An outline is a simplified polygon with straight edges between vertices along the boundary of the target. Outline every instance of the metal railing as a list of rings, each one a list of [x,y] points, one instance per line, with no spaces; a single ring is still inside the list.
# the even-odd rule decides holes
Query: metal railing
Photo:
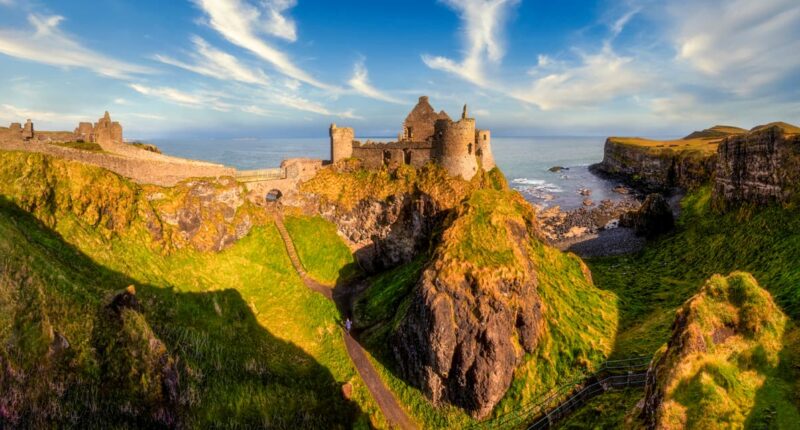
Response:
[[[271,180],[286,179],[286,169],[282,168],[269,168],[271,169],[247,170],[241,170],[236,172],[235,175],[236,179],[242,182],[253,182]]]
[[[645,382],[646,371],[652,356],[640,356],[623,359],[606,361],[592,374],[585,374],[564,384],[558,386],[538,396],[533,400],[512,411],[487,421],[475,425],[469,428],[478,429],[515,429],[520,428],[533,429],[548,428],[559,421],[594,397],[606,391],[624,387],[643,386]]]

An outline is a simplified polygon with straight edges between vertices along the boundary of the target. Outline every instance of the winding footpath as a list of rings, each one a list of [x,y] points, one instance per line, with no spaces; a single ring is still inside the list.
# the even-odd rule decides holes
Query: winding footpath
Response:
[[[417,427],[410,418],[400,406],[393,394],[383,383],[363,348],[349,333],[343,332],[346,349],[352,362],[386,419],[393,428],[405,429],[416,429]],[[310,278],[305,271],[301,263],[291,237],[285,227],[282,214],[275,213],[274,218],[276,226],[282,238],[292,264],[306,286],[310,289],[322,295],[333,302],[332,289]]]

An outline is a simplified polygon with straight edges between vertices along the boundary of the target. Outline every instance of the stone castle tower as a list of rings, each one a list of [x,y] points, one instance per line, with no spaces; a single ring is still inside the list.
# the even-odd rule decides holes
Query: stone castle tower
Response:
[[[330,126],[329,132],[331,145],[331,158],[332,162],[338,161],[352,157],[353,152],[354,134],[354,129],[349,127],[338,127],[335,123]]]
[[[347,127],[338,127],[335,123],[330,126],[331,152],[331,161],[335,162],[352,157],[361,159],[367,168],[394,168],[402,164],[409,164],[418,167],[428,162],[436,162],[446,169],[451,175],[458,175],[470,180],[480,169],[488,171],[496,166],[491,150],[491,137],[489,131],[477,129],[475,119],[468,117],[467,106],[464,106],[461,117],[458,121],[453,121],[444,110],[437,113],[430,104],[427,96],[422,96],[405,120],[396,142],[380,143],[368,142],[363,144],[354,139],[354,129]]]

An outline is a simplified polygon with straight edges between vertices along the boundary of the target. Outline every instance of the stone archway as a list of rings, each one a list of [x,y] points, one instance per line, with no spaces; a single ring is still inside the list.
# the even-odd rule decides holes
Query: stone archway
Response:
[[[270,203],[279,201],[283,194],[279,189],[272,189],[265,195],[265,199],[267,203]]]

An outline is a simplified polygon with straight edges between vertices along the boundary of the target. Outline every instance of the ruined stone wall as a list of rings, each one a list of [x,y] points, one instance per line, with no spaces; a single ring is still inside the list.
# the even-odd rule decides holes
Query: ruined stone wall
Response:
[[[93,125],[89,122],[80,122],[78,126],[74,132],[76,141],[91,142],[94,140],[94,130]]]
[[[388,142],[384,143],[372,142],[363,143],[356,141],[353,146],[353,157],[361,159],[363,166],[369,169],[378,169],[384,166],[391,168],[396,168],[403,164],[407,164],[417,167],[421,167],[432,159],[432,145],[427,142]]]
[[[460,175],[465,179],[469,180],[474,176],[477,171],[477,165],[475,153],[475,138],[476,134],[475,129],[475,120],[471,118],[463,118],[457,122],[453,122],[448,120],[441,120],[436,122],[436,135],[439,145],[439,163],[452,175]]]
[[[367,148],[356,146],[352,146],[352,156],[361,160],[364,167],[368,169],[380,169],[383,165],[383,150],[379,150],[374,148]]]
[[[101,146],[105,151],[113,152],[115,145],[123,144],[122,126],[117,122],[112,122],[109,113],[106,111],[103,118],[100,118],[94,126],[93,134],[94,136],[94,142]]]
[[[0,142],[0,150],[14,150],[38,152],[98,166],[109,170],[140,183],[167,186],[172,186],[183,180],[194,177],[211,177],[234,176],[235,169],[223,165],[187,160],[165,157],[160,160],[141,158],[133,158],[114,154],[83,151],[44,143],[35,140],[27,142]]]
[[[496,166],[491,147],[491,134],[489,130],[476,130],[476,134],[475,139],[477,147],[476,154],[479,157],[482,169],[488,171],[492,169]]]
[[[429,141],[433,137],[435,129],[435,121],[442,119],[450,119],[448,115],[443,111],[437,113],[429,103],[427,96],[421,96],[418,103],[409,114],[405,120],[403,126],[403,130],[400,135],[404,141],[424,142]]]
[[[353,128],[347,127],[337,127],[336,124],[332,124],[329,131],[331,146],[331,162],[335,162],[352,157],[353,155],[353,142],[355,137]]]

